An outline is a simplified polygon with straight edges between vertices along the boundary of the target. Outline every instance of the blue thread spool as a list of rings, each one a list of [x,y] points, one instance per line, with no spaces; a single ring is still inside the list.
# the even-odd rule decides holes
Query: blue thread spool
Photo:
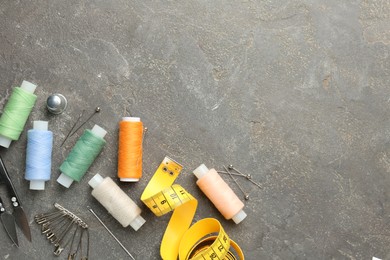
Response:
[[[50,131],[48,131],[48,121],[33,121],[33,129],[30,129],[27,134],[28,140],[27,146],[25,179],[30,181],[30,190],[45,190],[45,181],[50,180],[51,172],[51,161],[53,142],[53,133]]]

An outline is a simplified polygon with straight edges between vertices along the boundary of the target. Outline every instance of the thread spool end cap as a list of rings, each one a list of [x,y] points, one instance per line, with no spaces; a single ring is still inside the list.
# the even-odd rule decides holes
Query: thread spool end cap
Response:
[[[91,131],[96,135],[102,138],[104,138],[104,137],[107,133],[108,132],[101,127],[95,124]]]
[[[31,180],[30,183],[30,190],[44,190],[45,188],[45,181],[41,180]]]
[[[46,131],[48,130],[48,121],[33,121],[33,129],[37,130]]]
[[[33,84],[33,83],[23,80],[22,84],[21,84],[20,88],[23,89],[28,92],[33,93],[34,93],[37,86],[38,85]]]
[[[62,174],[58,177],[57,182],[63,186],[67,188],[69,188],[73,182],[74,180],[72,179],[68,176],[63,173],[60,173]]]
[[[11,144],[12,140],[2,135],[0,135],[0,146],[7,148],[9,148],[10,144]]]
[[[120,181],[123,182],[138,182],[139,180],[139,178],[120,178]]]
[[[198,179],[202,178],[205,174],[206,175],[209,170],[205,165],[206,164],[202,164],[197,168],[196,168],[193,172]]]
[[[103,182],[104,179],[103,178],[100,174],[96,174],[88,183],[94,190],[101,182]]]
[[[236,223],[234,224],[239,224],[241,222],[247,217],[247,214],[242,210],[240,210],[236,215],[232,217],[232,220]]]
[[[136,231],[147,221],[141,216],[139,214],[130,224],[131,227]]]
[[[140,117],[122,117],[123,122],[124,121],[135,122],[140,122],[140,120],[141,122]]]

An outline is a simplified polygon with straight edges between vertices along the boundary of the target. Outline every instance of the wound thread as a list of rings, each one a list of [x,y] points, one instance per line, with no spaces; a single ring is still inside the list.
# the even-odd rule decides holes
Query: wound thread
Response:
[[[139,118],[133,117],[124,117],[122,121],[119,124],[119,137],[118,160],[118,176],[122,182],[137,182],[142,176],[142,152],[143,130],[143,124]]]
[[[234,192],[228,185],[220,176],[215,169],[209,169],[203,164],[194,170],[194,174],[198,177],[198,181],[196,182],[199,187],[215,206],[226,219],[233,219],[236,224],[240,223],[246,216],[245,212],[243,210],[244,204],[237,196]]]
[[[89,181],[89,185],[93,188],[92,196],[96,198],[104,207],[123,227],[132,226],[133,229],[137,231],[146,221],[141,217],[141,210],[129,196],[127,196],[125,192],[109,177],[104,178],[98,174],[97,174]]]
[[[22,132],[29,115],[32,110],[37,98],[37,96],[26,90],[17,86],[13,91],[5,107],[4,106],[4,111],[0,119],[0,135],[12,140],[18,140]]]
[[[27,140],[26,159],[26,166],[25,179],[30,181],[30,189],[37,190],[43,190],[45,183],[43,182],[50,180],[51,174],[51,162],[53,142],[53,133],[47,130],[47,122],[41,121],[34,121],[34,129],[30,129],[27,134],[28,142]],[[43,124],[42,128],[39,127],[39,124]]]
[[[103,148],[106,142],[103,138],[96,134],[91,130],[87,129],[79,139],[76,143],[67,157],[60,167],[60,171],[64,174],[69,177],[73,180],[79,182],[92,164]]]

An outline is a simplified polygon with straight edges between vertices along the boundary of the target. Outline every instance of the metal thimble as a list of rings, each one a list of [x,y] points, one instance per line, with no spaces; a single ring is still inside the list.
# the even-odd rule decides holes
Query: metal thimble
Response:
[[[61,94],[56,93],[51,95],[47,98],[46,106],[50,113],[55,114],[59,114],[63,113],[66,109],[67,105],[67,99]]]

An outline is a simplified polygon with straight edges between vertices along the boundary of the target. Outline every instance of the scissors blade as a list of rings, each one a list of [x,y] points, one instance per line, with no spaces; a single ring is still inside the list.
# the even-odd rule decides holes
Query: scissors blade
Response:
[[[12,241],[16,246],[19,246],[18,243],[17,235],[14,217],[9,213],[7,212],[5,212],[0,215],[0,217],[1,221],[8,235]]]
[[[16,223],[22,231],[28,240],[31,242],[31,233],[27,217],[21,205],[21,203],[11,179],[10,178],[7,170],[1,157],[0,158],[0,183],[2,183],[6,185],[8,189],[9,195],[11,196],[11,200],[13,208],[13,214]]]
[[[20,205],[19,207],[15,207],[13,211],[13,215],[16,223],[22,231],[23,233],[30,242],[32,241],[31,237],[31,233],[28,220],[26,215],[22,207]]]

